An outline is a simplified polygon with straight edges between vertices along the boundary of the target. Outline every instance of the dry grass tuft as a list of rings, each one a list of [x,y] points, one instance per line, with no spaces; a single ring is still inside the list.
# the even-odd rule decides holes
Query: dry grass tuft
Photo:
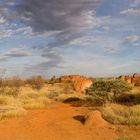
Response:
[[[49,105],[47,104],[50,104],[50,101],[45,94],[41,94],[32,92],[28,92],[30,93],[22,94],[18,97],[20,102],[21,102],[23,108],[28,109],[40,109],[45,108]]]
[[[1,106],[3,107],[0,107],[0,120],[7,118],[14,117],[19,117],[27,115],[26,114],[26,112],[23,108],[17,107],[5,106]]]
[[[26,112],[22,107],[18,99],[15,98],[10,96],[0,96],[0,120],[4,118],[15,117],[23,116],[27,113]]]
[[[103,118],[111,123],[116,124],[131,125],[139,125],[140,123],[140,105],[131,106],[131,107],[115,104],[111,104],[113,105],[108,105],[104,107],[101,107],[100,110],[102,112]]]

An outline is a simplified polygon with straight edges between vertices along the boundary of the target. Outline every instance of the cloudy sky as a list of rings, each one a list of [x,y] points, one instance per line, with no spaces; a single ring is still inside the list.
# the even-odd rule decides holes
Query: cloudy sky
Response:
[[[111,76],[127,73],[140,72],[140,0],[0,0],[0,73],[10,76],[18,75],[24,77],[35,75],[42,75],[48,77],[53,75],[76,74],[96,77]]]

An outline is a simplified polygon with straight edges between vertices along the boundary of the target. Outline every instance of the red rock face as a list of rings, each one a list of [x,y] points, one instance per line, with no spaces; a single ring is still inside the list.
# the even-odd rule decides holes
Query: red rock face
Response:
[[[121,79],[123,81],[125,81],[126,80],[124,75],[122,75],[118,78]]]
[[[135,86],[136,84],[139,80],[139,75],[136,73],[134,73],[133,76],[125,76],[123,75],[118,78],[120,79],[127,82],[129,84],[131,84]]]
[[[133,78],[138,78],[139,77],[138,73],[134,73],[133,76]]]
[[[72,81],[74,85],[75,90],[79,93],[82,93],[86,88],[91,86],[92,82],[91,80],[85,77],[77,75],[71,75],[67,76],[64,76],[60,77],[61,82],[68,81]]]
[[[126,81],[128,84],[132,84],[132,78],[128,77],[130,78],[126,79]]]

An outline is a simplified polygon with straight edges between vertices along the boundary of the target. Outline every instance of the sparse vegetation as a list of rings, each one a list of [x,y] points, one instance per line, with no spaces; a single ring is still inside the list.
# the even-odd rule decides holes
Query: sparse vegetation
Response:
[[[28,109],[35,109],[46,108],[50,102],[50,101],[45,94],[43,94],[36,92],[38,93],[34,92],[27,92],[26,94],[24,93],[21,94],[18,98],[21,103],[23,108]]]
[[[18,99],[17,99],[13,97],[2,95],[0,97],[0,119],[1,119],[12,117],[16,117],[23,116],[27,113],[26,112],[22,107]]]
[[[32,88],[38,91],[42,88],[45,82],[45,80],[41,77],[43,76],[34,76],[26,80],[26,83]]]
[[[22,108],[18,107],[6,106],[1,106],[0,109],[0,120],[7,118],[14,117],[19,117],[27,115],[26,114],[26,110]]]
[[[99,108],[99,109],[102,113],[104,119],[112,123],[112,124],[116,124],[131,125],[139,125],[140,123],[140,105],[133,106],[129,106],[131,107],[115,104],[110,104],[112,105],[107,105],[109,106]]]
[[[86,95],[81,95],[81,96],[74,94],[75,92],[73,87],[73,83],[71,81],[59,83],[53,81],[53,84],[47,83],[45,83],[45,81],[42,77],[38,76],[34,77],[31,77],[31,78],[24,81],[17,77],[9,79],[2,79],[0,82],[0,118],[1,119],[8,117],[13,117],[24,116],[26,113],[25,109],[38,109],[45,108],[50,104],[51,100],[54,100],[59,102],[70,103],[82,102],[83,104],[94,105],[100,104],[101,105],[105,104],[107,105],[99,108],[100,109],[102,113],[104,118],[108,121],[115,124],[121,124],[136,125],[140,124],[140,118],[139,120],[140,110],[140,106],[138,105],[140,102],[140,94],[138,93],[131,93],[131,87],[125,82],[123,82],[119,80],[103,81],[104,80],[96,81],[94,82],[91,87],[86,90]],[[138,106],[134,106],[130,107],[116,104],[110,104],[110,107],[107,103],[112,101],[118,103],[133,103],[132,105],[138,104],[136,105]]]
[[[46,95],[49,99],[54,99],[58,97],[60,95],[56,92],[51,92]]]
[[[20,92],[20,88],[24,85],[24,81],[22,80],[18,77],[12,77],[14,78],[0,79],[0,94],[2,95],[17,96],[18,96],[19,92]]]

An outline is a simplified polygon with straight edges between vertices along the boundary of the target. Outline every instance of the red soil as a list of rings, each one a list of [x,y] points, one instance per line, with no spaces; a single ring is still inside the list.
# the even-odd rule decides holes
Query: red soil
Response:
[[[100,128],[92,127],[94,128],[89,128],[84,125],[79,121],[75,119],[74,120],[74,116],[83,115],[88,111],[87,108],[79,108],[71,107],[70,105],[55,103],[48,108],[49,109],[39,110],[29,110],[27,116],[19,118],[15,118],[4,120],[0,122],[0,140],[114,140],[117,136],[118,135],[124,134],[126,135],[131,133],[138,138],[140,137],[139,131],[138,128],[131,128],[127,126],[115,126],[115,127],[109,124],[109,126]]]

